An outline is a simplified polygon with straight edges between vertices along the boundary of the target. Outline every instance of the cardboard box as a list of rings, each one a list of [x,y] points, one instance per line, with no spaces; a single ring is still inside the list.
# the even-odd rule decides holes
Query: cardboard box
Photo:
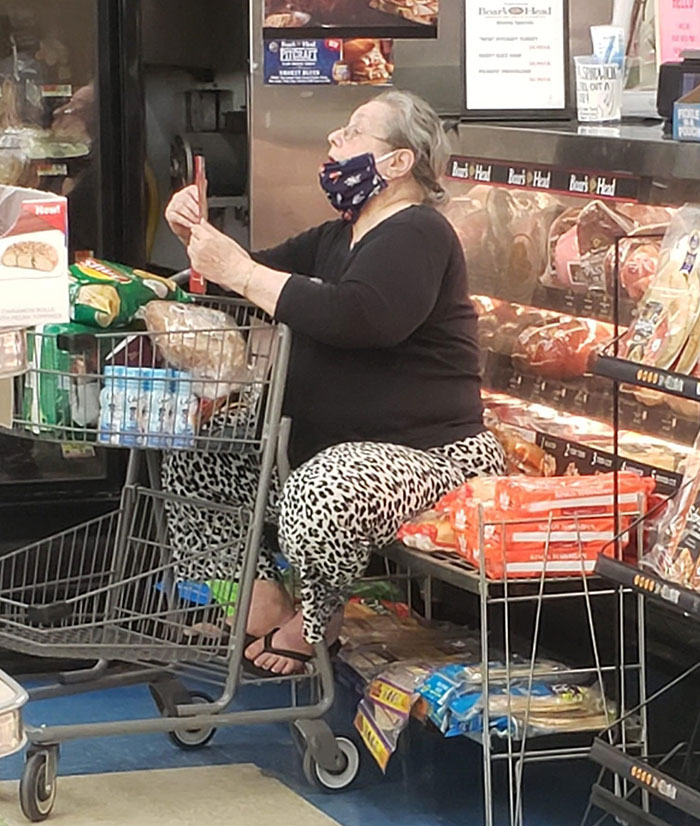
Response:
[[[674,105],[673,130],[673,139],[679,141],[689,141],[700,142],[700,85],[689,93],[678,100]]]
[[[0,185],[0,327],[26,327],[49,323],[65,323],[69,321],[67,223],[67,198],[36,190]]]

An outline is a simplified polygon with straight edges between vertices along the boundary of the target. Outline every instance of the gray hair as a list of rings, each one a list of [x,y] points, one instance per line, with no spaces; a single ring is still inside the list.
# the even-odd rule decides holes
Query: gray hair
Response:
[[[415,156],[413,175],[424,191],[426,203],[435,206],[443,204],[449,199],[441,180],[445,173],[450,152],[450,145],[441,121],[434,109],[424,100],[411,92],[396,90],[388,90],[375,99],[386,104],[392,109],[394,116],[389,124],[388,141],[396,148],[407,148],[412,150]]]

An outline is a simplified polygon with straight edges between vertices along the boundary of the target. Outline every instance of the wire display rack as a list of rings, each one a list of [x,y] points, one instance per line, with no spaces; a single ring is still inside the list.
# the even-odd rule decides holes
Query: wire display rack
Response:
[[[577,541],[579,572],[556,576],[551,540],[560,522],[570,518],[549,517],[549,531],[543,542],[540,574],[526,580],[508,577],[506,527],[523,527],[523,521],[491,522],[482,513],[480,519],[480,546],[486,548],[486,535],[496,528],[503,536],[501,575],[487,574],[486,553],[480,553],[478,569],[452,552],[425,553],[397,543],[380,552],[388,561],[422,584],[426,613],[430,618],[437,583],[444,583],[478,600],[482,696],[480,733],[471,735],[483,748],[484,826],[522,826],[526,821],[526,767],[531,764],[587,759],[594,736],[604,729],[606,742],[614,745],[627,755],[643,755],[647,748],[645,631],[642,598],[624,585],[612,586],[593,574],[579,534]],[[548,731],[536,726],[537,712],[531,705],[533,683],[539,680],[588,685],[600,690],[600,716],[566,729]],[[577,612],[584,635],[576,641],[575,661],[570,667],[547,673],[537,661],[548,654],[542,643],[549,631]],[[518,725],[496,734],[492,720],[504,713]],[[526,706],[511,707],[511,688],[526,686]],[[613,543],[606,552],[621,555],[619,543]],[[505,767],[505,783],[500,779],[499,768]],[[637,544],[641,541],[640,527],[634,532]],[[637,715],[628,713],[634,706],[641,709]],[[516,654],[520,656],[518,667],[512,665]],[[504,667],[484,666],[502,661]]]

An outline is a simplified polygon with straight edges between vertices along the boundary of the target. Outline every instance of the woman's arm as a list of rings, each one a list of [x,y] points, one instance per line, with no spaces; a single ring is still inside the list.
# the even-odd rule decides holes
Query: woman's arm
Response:
[[[225,289],[243,296],[269,314],[274,316],[281,292],[290,277],[290,273],[284,273],[256,262],[245,250],[232,239],[217,230],[204,220],[192,228],[188,248],[188,252],[193,268],[203,275],[206,280],[214,283]]]

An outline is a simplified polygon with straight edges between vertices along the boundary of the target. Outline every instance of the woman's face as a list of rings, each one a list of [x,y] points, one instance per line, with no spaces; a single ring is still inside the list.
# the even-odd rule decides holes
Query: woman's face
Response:
[[[335,130],[329,134],[328,138],[330,146],[329,156],[332,161],[340,161],[366,153],[373,153],[377,158],[391,151],[393,147],[387,140],[387,125],[390,115],[390,110],[386,104],[376,101],[370,101],[355,110],[346,126]]]

